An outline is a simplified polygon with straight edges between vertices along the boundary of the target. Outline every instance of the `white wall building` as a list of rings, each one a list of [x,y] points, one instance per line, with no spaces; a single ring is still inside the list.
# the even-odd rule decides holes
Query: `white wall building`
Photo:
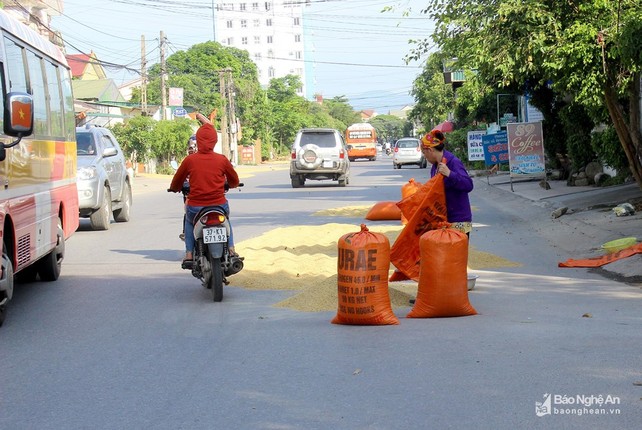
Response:
[[[214,28],[215,40],[223,45],[248,51],[250,57],[258,67],[260,85],[267,86],[272,78],[278,78],[290,74],[301,77],[302,86],[297,93],[302,96],[306,96],[306,53],[304,46],[303,9],[310,4],[308,0],[216,0],[214,16]]]

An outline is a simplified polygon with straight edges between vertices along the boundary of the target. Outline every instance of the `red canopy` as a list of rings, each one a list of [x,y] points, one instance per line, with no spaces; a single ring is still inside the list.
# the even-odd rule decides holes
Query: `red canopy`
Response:
[[[452,132],[454,129],[454,124],[450,121],[444,121],[433,128],[444,133],[448,132]]]

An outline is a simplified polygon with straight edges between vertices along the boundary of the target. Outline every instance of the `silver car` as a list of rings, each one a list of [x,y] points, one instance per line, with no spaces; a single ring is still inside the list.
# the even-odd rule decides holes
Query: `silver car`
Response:
[[[427,168],[427,162],[422,153],[419,139],[407,137],[406,138],[402,138],[396,141],[393,147],[393,167],[396,169],[400,169],[402,165],[416,165],[422,168]]]
[[[343,136],[338,130],[329,128],[308,128],[299,130],[295,138],[291,152],[290,175],[292,187],[297,188],[304,186],[306,180],[330,180],[337,181],[340,187],[346,186],[349,182],[350,163],[347,150]]]
[[[91,228],[95,230],[108,230],[112,214],[116,222],[129,222],[132,200],[131,179],[127,170],[124,155],[116,139],[108,129],[96,126],[88,125],[84,127],[76,127],[77,153],[77,184],[79,200],[79,213],[81,217],[90,219]]]

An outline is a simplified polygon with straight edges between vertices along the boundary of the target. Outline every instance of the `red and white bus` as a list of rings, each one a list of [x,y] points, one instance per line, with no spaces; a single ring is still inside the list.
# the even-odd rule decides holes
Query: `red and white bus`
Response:
[[[375,128],[371,125],[367,123],[356,123],[349,126],[346,131],[345,138],[348,151],[348,156],[350,161],[360,158],[366,158],[372,161],[376,161],[377,151],[377,137]]]
[[[4,109],[0,122],[0,178],[2,185],[0,192],[0,233],[2,249],[2,260],[0,266],[0,326],[4,320],[7,303],[13,296],[14,277],[18,276],[27,280],[55,281],[59,276],[65,249],[65,241],[79,226],[78,195],[76,185],[76,153],[74,108],[69,69],[65,57],[59,49],[34,31],[0,10],[0,102]]]

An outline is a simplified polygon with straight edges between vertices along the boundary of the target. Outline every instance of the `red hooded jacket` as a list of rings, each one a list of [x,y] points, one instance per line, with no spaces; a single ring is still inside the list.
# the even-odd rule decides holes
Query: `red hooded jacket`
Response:
[[[186,157],[180,165],[173,178],[169,189],[176,192],[181,191],[184,182],[189,176],[190,190],[186,203],[190,206],[208,206],[224,204],[227,200],[225,196],[225,181],[231,189],[239,186],[239,178],[231,163],[225,156],[212,152],[217,140],[217,132],[211,124],[203,124],[196,133],[197,147],[197,152]]]

